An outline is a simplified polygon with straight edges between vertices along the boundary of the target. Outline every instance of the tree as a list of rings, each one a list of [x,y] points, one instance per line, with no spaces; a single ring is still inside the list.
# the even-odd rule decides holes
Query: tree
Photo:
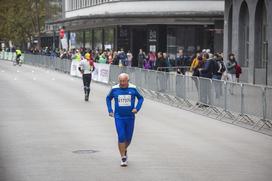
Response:
[[[1,0],[0,7],[1,11],[0,12],[0,39],[6,41],[11,40],[14,44],[22,47],[28,42],[32,42],[34,36],[39,38],[40,34],[44,29],[45,13],[45,0]]]

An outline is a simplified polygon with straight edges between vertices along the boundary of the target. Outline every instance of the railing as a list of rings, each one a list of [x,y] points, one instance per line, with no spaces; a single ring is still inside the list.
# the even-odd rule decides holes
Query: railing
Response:
[[[30,54],[22,54],[21,58],[24,64],[27,64],[40,67],[61,71],[65,73],[69,73],[70,72],[71,64],[71,60],[63,59],[57,58],[59,57],[51,56],[36,55]],[[0,59],[8,60],[11,61],[15,61],[16,57],[16,54],[13,52],[0,52]]]
[[[71,65],[71,60],[65,59],[61,59],[57,57],[53,56],[34,55],[32,55],[34,54],[25,54],[24,59],[24,63],[35,66],[43,67],[46,68],[59,71],[66,73],[70,73]]]
[[[150,97],[159,101],[165,101],[171,104],[175,104],[177,106],[183,106],[183,107],[193,111],[201,110],[201,113],[222,120],[225,118],[229,119],[233,123],[237,124],[244,123],[250,128],[259,130],[265,127],[270,129],[272,126],[271,122],[272,118],[272,87],[258,86],[249,84],[228,82],[224,81],[183,75],[170,72],[160,72],[151,70],[147,70],[133,67],[121,67],[111,65],[110,72],[110,82],[116,83],[118,75],[123,72],[130,74],[130,81],[136,85],[145,95]]]
[[[119,74],[124,72],[130,74],[130,81],[138,87],[144,95],[153,99],[183,108],[192,111],[197,112],[221,120],[230,120],[230,123],[244,125],[248,128],[259,131],[271,134],[272,120],[272,87],[266,86],[261,86],[242,83],[236,83],[190,76],[178,74],[175,72],[163,72],[151,70],[147,70],[133,67],[122,67],[111,65],[110,70],[109,79],[110,83],[117,83],[117,78]],[[32,65],[51,69],[69,73],[71,66],[71,60],[60,59],[55,57],[27,54],[22,56],[24,63]],[[0,59],[15,60],[15,54],[7,52],[0,52]]]

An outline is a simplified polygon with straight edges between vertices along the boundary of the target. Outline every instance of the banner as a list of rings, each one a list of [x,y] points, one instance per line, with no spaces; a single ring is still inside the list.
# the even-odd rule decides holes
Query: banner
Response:
[[[66,38],[62,38],[64,39],[60,39],[62,47],[62,49],[64,49],[68,50],[68,43]]]
[[[92,74],[92,79],[99,82],[108,83],[109,81],[110,65],[108,64],[104,64],[94,63],[95,67],[95,71]]]
[[[105,83],[108,83],[109,81],[110,65],[108,64],[104,64],[94,63],[95,67],[95,69],[92,74],[92,80]],[[75,60],[73,60],[71,64],[70,74],[71,76],[82,77],[82,76],[78,69],[79,65],[79,62]]]
[[[82,76],[79,70],[78,71],[79,63],[79,62],[75,60],[73,60],[71,64],[70,74],[71,76],[82,77]]]

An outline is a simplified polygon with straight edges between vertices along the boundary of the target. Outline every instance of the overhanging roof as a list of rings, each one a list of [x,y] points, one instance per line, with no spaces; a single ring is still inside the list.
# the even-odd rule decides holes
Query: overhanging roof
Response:
[[[93,27],[99,25],[100,26],[111,25],[134,24],[182,24],[190,22],[190,24],[194,23],[198,24],[202,22],[207,24],[207,23],[216,19],[223,19],[224,13],[224,1],[155,1],[135,1],[125,2],[118,2],[107,3],[95,6],[66,12],[66,18],[57,20],[53,22],[49,22],[48,24],[62,24],[68,27],[79,26],[77,25],[84,26]]]

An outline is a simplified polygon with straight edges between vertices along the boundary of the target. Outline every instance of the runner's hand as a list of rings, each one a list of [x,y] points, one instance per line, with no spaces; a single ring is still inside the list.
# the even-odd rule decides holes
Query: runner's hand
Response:
[[[109,114],[110,117],[114,117],[114,113],[112,112],[110,113]]]
[[[134,108],[132,111],[135,115],[137,113],[137,109]]]

